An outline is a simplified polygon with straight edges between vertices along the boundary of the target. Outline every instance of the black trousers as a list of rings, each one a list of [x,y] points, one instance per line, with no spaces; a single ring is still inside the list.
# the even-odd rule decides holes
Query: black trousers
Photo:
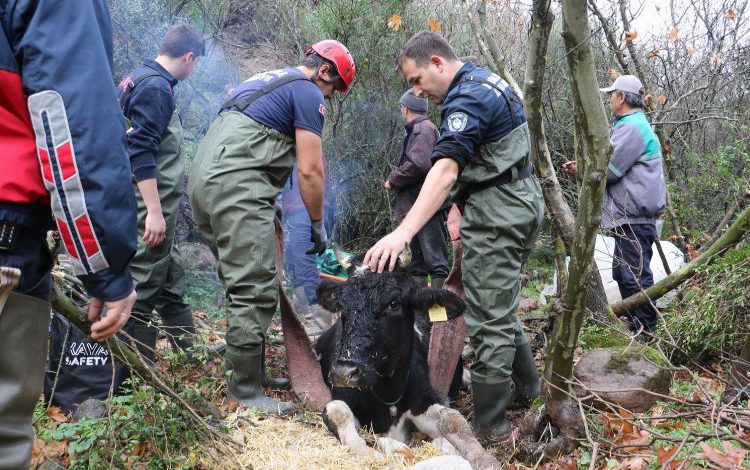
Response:
[[[626,298],[654,285],[653,275],[650,266],[652,255],[652,246],[657,237],[655,224],[633,224],[631,225],[623,225],[612,230],[615,241],[615,245],[613,265],[613,279],[617,282],[622,298]],[[642,327],[646,331],[653,331],[657,325],[657,310],[649,304],[628,312],[636,328]]]
[[[447,278],[449,272],[448,261],[447,240],[448,236],[446,224],[447,216],[447,211],[439,210],[416,235],[412,240],[410,244],[410,248],[412,252],[412,261],[410,267],[411,276],[416,276],[425,277],[429,274],[434,278]]]
[[[50,272],[53,260],[47,245],[46,231],[41,229],[33,229],[22,226],[16,226],[18,231],[16,246],[11,250],[0,250],[0,266],[19,268],[21,272],[19,284],[14,290],[19,293],[38,298],[47,302],[50,300],[51,282]]]

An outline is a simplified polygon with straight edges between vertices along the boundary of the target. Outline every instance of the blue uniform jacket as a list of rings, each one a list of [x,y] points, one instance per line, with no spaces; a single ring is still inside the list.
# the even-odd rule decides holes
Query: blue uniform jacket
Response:
[[[156,160],[163,137],[176,107],[172,89],[179,81],[154,60],[146,60],[143,65],[124,78],[119,87],[120,103],[123,113],[131,122],[132,129],[127,134],[130,160],[133,174],[137,182],[149,179],[156,178]],[[128,83],[137,82],[142,79],[125,100],[121,99]]]
[[[471,62],[467,62],[461,67],[451,83],[448,91],[441,105],[441,116],[440,135],[432,155],[433,163],[440,158],[451,158],[457,162],[461,171],[473,157],[481,145],[498,141],[507,135],[513,128],[512,109],[518,125],[526,121],[525,115],[520,101],[511,100],[510,106],[502,94],[491,86],[470,78],[484,78],[494,83],[509,95],[516,96],[512,88],[505,80],[485,69],[478,67]]]
[[[0,192],[0,219],[38,226],[48,223],[51,213],[77,274],[83,279],[90,294],[105,300],[119,300],[133,290],[129,264],[136,247],[136,207],[127,155],[124,127],[112,80],[112,24],[106,0],[0,0],[0,115],[13,117],[16,121],[0,123],[0,137],[14,139],[16,149],[30,148],[31,152],[1,149],[3,171],[28,185],[29,193],[38,185],[44,197],[7,203],[5,187]],[[30,174],[20,171],[36,159],[36,182]],[[28,209],[47,205],[45,218]],[[26,129],[14,135],[7,134],[10,129]]]

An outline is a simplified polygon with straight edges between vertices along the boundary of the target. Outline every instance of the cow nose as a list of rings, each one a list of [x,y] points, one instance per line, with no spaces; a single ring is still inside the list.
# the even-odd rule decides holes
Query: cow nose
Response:
[[[357,383],[362,376],[362,370],[360,366],[354,362],[345,360],[336,360],[332,367],[333,380],[334,385],[347,387],[352,387],[357,385]]]

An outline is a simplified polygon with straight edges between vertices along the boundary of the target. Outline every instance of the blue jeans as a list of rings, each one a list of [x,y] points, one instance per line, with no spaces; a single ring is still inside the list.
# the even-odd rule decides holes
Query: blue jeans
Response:
[[[313,304],[317,302],[316,289],[321,279],[317,267],[315,254],[309,255],[305,253],[312,249],[313,245],[310,239],[311,222],[306,211],[298,211],[293,213],[283,213],[283,223],[285,239],[284,262],[285,271],[291,280],[294,288],[303,287],[309,303]]]
[[[652,255],[652,246],[657,237],[655,224],[628,224],[612,229],[615,240],[615,246],[613,264],[613,279],[617,282],[623,300],[654,285],[653,275],[650,266]],[[657,325],[657,312],[654,307],[649,304],[628,312],[636,329],[642,326],[645,331],[653,331]]]

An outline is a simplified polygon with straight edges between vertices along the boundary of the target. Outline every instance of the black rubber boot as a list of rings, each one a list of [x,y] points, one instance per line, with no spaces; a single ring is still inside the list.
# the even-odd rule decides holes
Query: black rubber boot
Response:
[[[33,411],[42,391],[47,353],[48,335],[48,327],[50,320],[50,304],[36,298],[16,293],[11,293],[0,312],[0,469],[29,469],[34,441],[32,422]]]
[[[156,343],[158,332],[158,330],[148,322],[136,320],[133,330],[133,337],[136,342],[136,346],[139,352],[147,359],[152,362],[155,362],[156,348]]]
[[[541,382],[530,345],[528,343],[524,345],[516,347],[515,355],[512,367],[512,380],[514,387],[511,394],[510,408],[512,409],[529,407],[533,401],[541,393]]]
[[[472,423],[472,427],[478,439],[486,441],[492,441],[504,439],[510,434],[511,428],[506,418],[506,409],[510,401],[511,383],[509,379],[505,382],[488,384],[472,381],[472,388],[474,404],[474,419]]]
[[[266,359],[265,346],[265,341],[262,348],[262,358],[261,362],[262,366],[262,385],[265,387],[269,387],[273,389],[282,390],[286,390],[290,388],[290,383],[289,379],[283,377],[279,377],[275,378],[268,375],[265,363]]]
[[[262,370],[262,350],[246,350],[239,354],[228,349],[225,354],[225,361],[227,369],[233,372],[228,382],[228,389],[231,396],[241,403],[249,407],[258,408],[262,413],[284,415],[294,412],[296,407],[292,403],[280,402],[264,395],[261,384]]]
[[[161,311],[163,330],[175,351],[185,351],[190,362],[194,358],[192,357],[193,339],[195,331],[192,312],[186,304],[178,314],[163,315]]]

